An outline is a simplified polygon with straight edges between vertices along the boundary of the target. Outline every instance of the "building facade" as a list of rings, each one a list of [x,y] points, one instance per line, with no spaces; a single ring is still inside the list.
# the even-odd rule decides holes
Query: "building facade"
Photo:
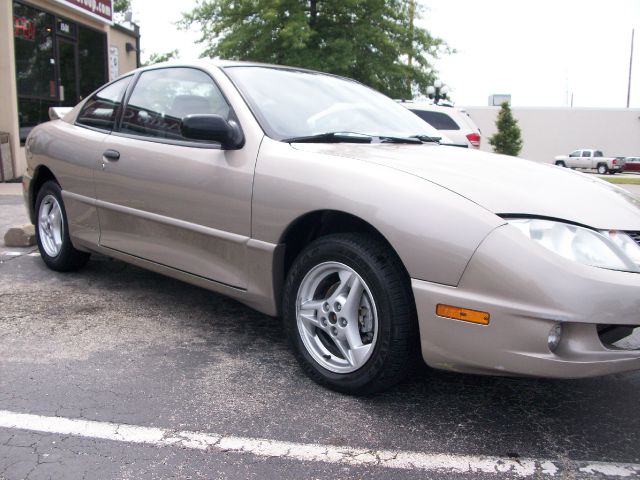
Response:
[[[600,150],[607,156],[640,156],[640,109],[611,108],[525,107],[512,107],[513,116],[517,119],[522,132],[523,146],[520,157],[539,162],[553,163],[556,155],[567,155],[574,150],[590,148]],[[500,107],[468,107],[464,108],[480,129],[482,133],[481,150],[494,151],[488,140],[498,130],[495,124]]]
[[[0,0],[0,132],[9,133],[1,137],[5,143],[1,151],[0,182],[20,177],[25,170],[24,143],[27,135],[34,126],[48,120],[48,108],[58,106],[74,106],[98,87],[139,65],[139,33],[137,27],[131,29],[113,24],[112,0]]]

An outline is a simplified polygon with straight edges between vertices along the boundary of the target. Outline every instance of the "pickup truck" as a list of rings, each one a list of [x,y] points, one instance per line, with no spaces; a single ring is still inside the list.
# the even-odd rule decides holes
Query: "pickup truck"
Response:
[[[576,169],[576,168],[593,170],[594,168],[600,174],[614,174],[620,172],[624,169],[625,162],[623,158],[609,157],[604,157],[602,151],[591,149],[580,149],[574,151],[568,155],[555,156],[555,165]]]

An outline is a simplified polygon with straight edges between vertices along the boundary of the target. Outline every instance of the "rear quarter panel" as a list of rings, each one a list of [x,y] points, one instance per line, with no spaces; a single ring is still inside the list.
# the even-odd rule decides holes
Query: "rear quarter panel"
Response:
[[[27,141],[27,154],[28,170],[33,175],[38,175],[38,169],[44,166],[51,171],[61,186],[69,225],[69,230],[73,243],[77,246],[83,243],[97,244],[99,235],[97,214],[93,201],[95,197],[93,178],[94,172],[100,162],[102,143],[107,135],[90,129],[79,127],[61,120],[57,120],[40,125],[33,130]]]

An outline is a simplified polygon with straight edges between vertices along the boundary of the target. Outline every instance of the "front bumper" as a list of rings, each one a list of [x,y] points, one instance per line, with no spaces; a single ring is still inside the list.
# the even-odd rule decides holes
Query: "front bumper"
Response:
[[[493,231],[483,242],[470,261],[457,288],[413,279],[412,285],[419,318],[422,352],[425,362],[432,367],[470,373],[566,378],[579,378],[640,369],[640,349],[625,350],[603,344],[597,330],[598,324],[640,326],[640,274],[620,272],[585,266],[565,259],[536,244],[507,224]],[[446,304],[490,313],[490,322],[486,326],[440,317],[435,314],[437,304]],[[549,332],[558,321],[564,326],[562,338],[555,352],[551,352],[547,343]]]

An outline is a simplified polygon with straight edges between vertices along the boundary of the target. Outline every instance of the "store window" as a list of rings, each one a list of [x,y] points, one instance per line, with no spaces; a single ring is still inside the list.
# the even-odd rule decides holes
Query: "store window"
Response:
[[[48,99],[57,99],[54,54],[54,36],[53,32],[55,24],[53,15],[19,3],[14,3],[14,35],[17,85],[18,95]]]
[[[105,33],[20,2],[13,1],[15,58],[18,101],[18,113],[20,132],[20,140],[23,145],[28,134],[33,127],[48,120],[48,109],[53,106],[74,106],[80,101],[107,81],[107,42]]]

